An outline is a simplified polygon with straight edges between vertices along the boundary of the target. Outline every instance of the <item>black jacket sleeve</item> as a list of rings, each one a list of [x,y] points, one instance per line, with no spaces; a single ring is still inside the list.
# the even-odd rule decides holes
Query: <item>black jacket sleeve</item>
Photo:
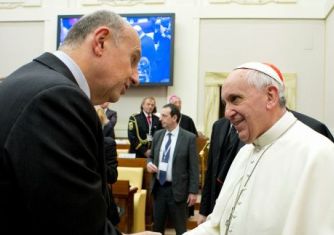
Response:
[[[117,180],[118,175],[117,168],[118,164],[117,157],[117,153],[116,144],[115,140],[110,137],[104,137],[104,141],[105,157],[107,172],[107,182],[111,184],[116,182]]]

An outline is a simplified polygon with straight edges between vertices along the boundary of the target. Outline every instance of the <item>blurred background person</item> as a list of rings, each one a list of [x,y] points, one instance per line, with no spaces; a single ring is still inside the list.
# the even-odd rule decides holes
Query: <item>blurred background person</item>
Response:
[[[157,68],[159,75],[159,80],[163,82],[164,81],[168,81],[170,77],[170,73],[171,73],[169,64],[170,64],[170,59],[171,41],[171,33],[170,29],[171,27],[170,22],[169,20],[162,17],[158,19],[155,23],[155,25],[154,40],[157,46]]]
[[[196,137],[198,137],[198,133],[196,127],[192,118],[182,113],[180,113],[179,126],[184,129],[196,135]],[[180,97],[176,95],[171,95],[168,100],[168,102],[174,105],[181,111],[182,102]],[[190,206],[188,210],[188,216],[194,216],[194,212],[195,210],[194,206]]]
[[[148,172],[153,173],[151,192],[154,196],[153,217],[154,222],[153,226],[153,230],[164,234],[167,215],[170,218],[176,231],[176,235],[180,235],[186,231],[186,224],[188,212],[187,207],[192,206],[196,203],[197,195],[199,188],[199,165],[196,144],[196,136],[193,134],[179,127],[179,120],[181,115],[179,110],[174,104],[165,104],[162,109],[160,119],[164,129],[157,131],[153,138],[152,152],[148,161],[147,168]]]
[[[156,78],[157,68],[157,54],[155,46],[154,40],[151,36],[147,35],[139,24],[133,26],[133,27],[138,33],[139,37],[141,41],[142,54],[139,63],[139,79],[140,81],[149,82],[154,82],[154,78]]]
[[[117,122],[117,112],[111,109],[110,108],[110,102],[106,102],[100,105],[100,107],[104,110],[105,116],[106,114],[107,119],[103,125],[103,132],[104,136],[109,136],[113,138],[114,140],[116,139],[115,132],[115,126]]]
[[[104,151],[106,167],[106,172],[108,187],[110,195],[109,205],[108,216],[111,222],[116,226],[120,221],[119,213],[118,208],[114,200],[114,198],[112,194],[112,189],[111,184],[115,183],[117,180],[118,176],[117,165],[118,167],[117,154],[116,143],[114,139],[112,137],[108,136],[104,136]],[[95,108],[101,124],[102,129],[106,128],[106,123],[110,122],[107,117],[105,110],[102,107],[105,105],[96,105]]]
[[[188,116],[183,113],[181,113],[181,115],[179,123],[180,127],[181,127],[186,130],[189,131],[197,136],[198,136],[198,133],[196,127],[192,118]],[[173,104],[181,111],[182,102],[180,97],[176,95],[171,95],[168,100],[169,103]]]
[[[142,101],[140,108],[141,112],[138,114],[134,114],[130,116],[128,124],[128,137],[130,144],[130,148],[129,153],[135,153],[137,158],[145,158],[149,157],[151,145],[154,133],[158,130],[162,128],[159,118],[155,115],[156,111],[156,102],[154,97],[145,97]]]

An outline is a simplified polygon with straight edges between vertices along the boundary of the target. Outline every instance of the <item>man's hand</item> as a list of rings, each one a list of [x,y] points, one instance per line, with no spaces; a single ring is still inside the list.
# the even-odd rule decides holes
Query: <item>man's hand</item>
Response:
[[[151,173],[157,173],[158,171],[158,169],[156,165],[155,165],[151,162],[149,162],[146,167],[148,172]]]
[[[188,206],[189,207],[195,205],[197,198],[197,194],[191,194],[191,192],[188,196],[187,202]]]
[[[149,158],[151,153],[151,149],[148,149],[144,154],[146,158]]]
[[[197,225],[199,225],[205,222],[207,217],[203,215],[199,214],[198,217],[197,221]]]

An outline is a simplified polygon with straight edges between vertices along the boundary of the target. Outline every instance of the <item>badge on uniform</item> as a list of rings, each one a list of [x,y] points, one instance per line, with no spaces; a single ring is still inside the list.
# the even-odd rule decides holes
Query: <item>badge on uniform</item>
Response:
[[[153,136],[151,134],[147,134],[147,141],[151,142],[153,140]]]
[[[129,122],[128,127],[129,130],[133,130],[134,126],[133,127],[133,122]]]

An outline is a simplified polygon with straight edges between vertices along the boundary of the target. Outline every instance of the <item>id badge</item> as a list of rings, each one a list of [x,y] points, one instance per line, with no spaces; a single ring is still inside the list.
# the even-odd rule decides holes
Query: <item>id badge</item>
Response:
[[[153,138],[151,134],[147,134],[147,141],[151,141],[150,142],[154,139]]]
[[[162,171],[167,171],[168,163],[164,162],[160,162],[159,165],[159,170]]]

